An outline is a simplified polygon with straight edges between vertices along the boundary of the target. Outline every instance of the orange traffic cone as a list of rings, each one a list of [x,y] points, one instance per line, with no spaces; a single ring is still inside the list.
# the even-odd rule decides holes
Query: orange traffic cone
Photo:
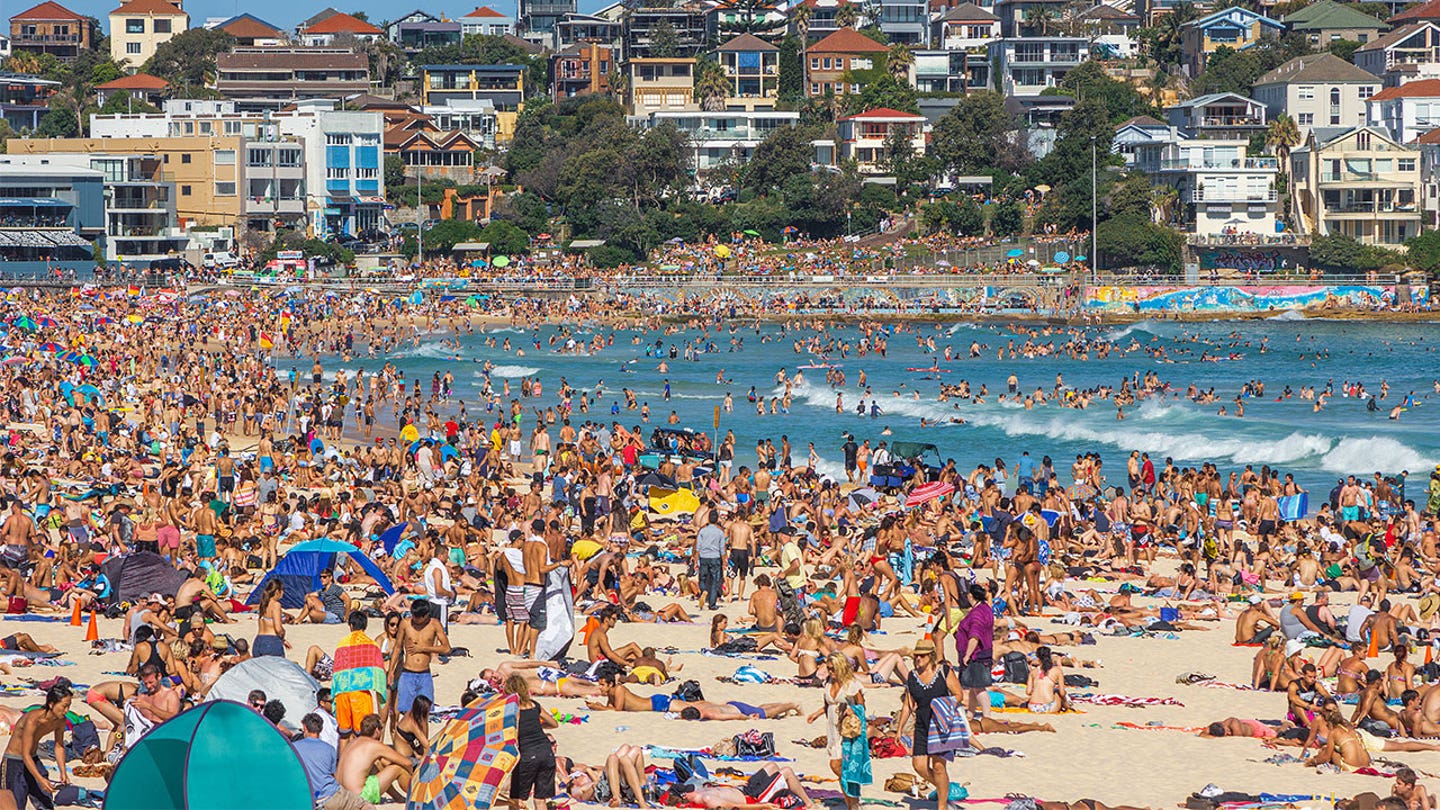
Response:
[[[89,621],[85,637],[85,642],[92,642],[98,640],[99,636],[97,624],[97,615],[96,611],[91,609]]]
[[[1425,651],[1425,664],[1428,665],[1432,663],[1433,657],[1433,645],[1427,645]]]
[[[70,626],[79,627],[83,625],[82,618],[82,606],[79,598],[72,600],[72,615],[70,621]]]
[[[1372,630],[1370,639],[1367,657],[1372,658],[1378,657],[1379,651],[1378,639]]]

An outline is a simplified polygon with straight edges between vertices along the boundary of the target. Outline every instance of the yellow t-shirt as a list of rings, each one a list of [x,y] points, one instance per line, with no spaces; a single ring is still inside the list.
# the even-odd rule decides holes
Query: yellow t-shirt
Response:
[[[796,573],[786,576],[788,584],[794,589],[801,589],[805,583],[802,552],[797,542],[793,539],[786,542],[782,547],[780,558],[780,571],[787,571],[795,560],[802,560]]]

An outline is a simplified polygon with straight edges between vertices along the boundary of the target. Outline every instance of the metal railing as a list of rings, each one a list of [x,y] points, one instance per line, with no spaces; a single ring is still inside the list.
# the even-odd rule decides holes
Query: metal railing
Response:
[[[1242,233],[1238,234],[1189,234],[1185,237],[1188,245],[1199,247],[1268,246],[1286,247],[1310,245],[1311,235],[1294,233],[1272,234]]]

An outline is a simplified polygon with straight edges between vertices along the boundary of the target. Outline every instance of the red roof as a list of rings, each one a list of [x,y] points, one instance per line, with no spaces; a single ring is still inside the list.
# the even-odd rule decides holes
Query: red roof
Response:
[[[162,90],[170,85],[167,80],[152,75],[143,73],[138,73],[133,75],[124,76],[97,86],[101,90]]]
[[[220,26],[220,29],[239,39],[277,38],[283,34],[279,29],[252,17],[242,15],[231,20]]]
[[[337,13],[318,22],[304,31],[305,34],[338,34],[342,33],[357,34],[378,35],[384,33],[381,29],[367,22],[345,13]]]
[[[470,18],[475,18],[479,17],[490,18],[505,18],[507,16],[487,6],[483,7],[477,7],[474,11],[463,16]]]
[[[1440,144],[1440,128],[1436,128],[1428,131],[1415,139],[1412,143],[1425,145]]]
[[[47,0],[19,14],[12,16],[10,20],[40,20],[44,21],[59,20],[84,20],[84,17],[51,0]]]
[[[890,108],[876,108],[855,115],[849,116],[841,120],[866,119],[925,119],[922,115],[907,113]]]
[[[841,28],[812,45],[806,51],[813,53],[883,53],[887,51],[887,47],[864,35],[850,28]]]
[[[130,0],[112,11],[109,15],[124,14],[145,14],[167,16],[188,16],[181,8],[167,0]]]
[[[1386,88],[1376,93],[1369,98],[1373,101],[1419,97],[1429,98],[1440,97],[1440,79],[1425,79],[1408,82],[1395,87]]]
[[[1440,0],[1429,0],[1429,2],[1404,11],[1390,18],[1387,22],[1393,26],[1424,20],[1440,20]]]

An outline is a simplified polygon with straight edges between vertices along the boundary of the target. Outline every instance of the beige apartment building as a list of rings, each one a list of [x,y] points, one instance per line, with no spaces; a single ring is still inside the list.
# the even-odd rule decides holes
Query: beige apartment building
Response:
[[[130,0],[109,13],[111,59],[137,70],[155,54],[157,47],[188,28],[189,16],[182,8],[179,0]]]
[[[14,139],[9,140],[9,150],[16,154],[87,153],[154,155],[162,161],[161,178],[175,183],[176,212],[180,227],[192,225],[234,226],[240,223],[242,211],[243,165],[244,137],[235,136],[209,136],[98,138]]]

